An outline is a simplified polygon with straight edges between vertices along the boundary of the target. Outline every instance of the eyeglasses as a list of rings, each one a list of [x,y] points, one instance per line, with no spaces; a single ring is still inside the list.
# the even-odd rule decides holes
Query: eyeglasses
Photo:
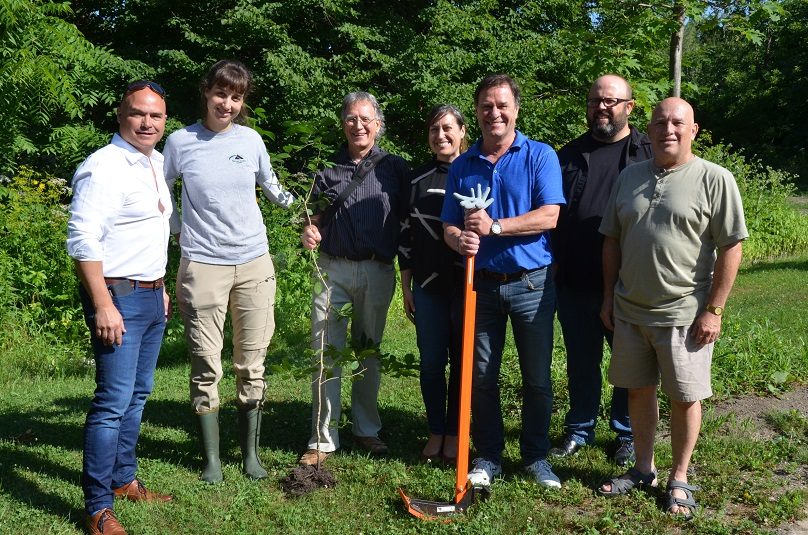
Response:
[[[354,126],[361,122],[362,126],[366,126],[377,118],[373,117],[370,117],[351,115],[345,117],[344,121],[347,125]]]
[[[136,91],[146,88],[148,88],[165,100],[166,92],[160,85],[155,82],[147,80],[139,80],[133,82],[128,85],[124,96],[128,95]]]
[[[614,107],[620,103],[628,102],[634,99],[614,98],[588,98],[586,101],[588,107],[593,108],[597,108],[602,103],[606,108],[610,108]]]

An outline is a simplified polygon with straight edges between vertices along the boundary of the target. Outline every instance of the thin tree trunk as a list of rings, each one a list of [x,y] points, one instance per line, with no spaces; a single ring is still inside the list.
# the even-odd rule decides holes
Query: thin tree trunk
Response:
[[[677,97],[681,97],[681,74],[682,50],[684,35],[685,13],[685,5],[680,1],[676,1],[673,8],[673,13],[677,21],[678,25],[677,31],[672,34],[671,38],[669,67],[670,69],[670,77],[673,83],[673,87],[671,96]]]

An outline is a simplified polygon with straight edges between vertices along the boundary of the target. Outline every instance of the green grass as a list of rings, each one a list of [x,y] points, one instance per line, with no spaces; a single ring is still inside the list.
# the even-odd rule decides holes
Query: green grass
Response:
[[[559,491],[540,489],[521,472],[518,451],[518,378],[512,346],[508,347],[503,374],[503,399],[506,410],[505,478],[495,483],[492,499],[474,506],[465,516],[451,524],[425,523],[406,515],[396,489],[404,486],[412,496],[448,501],[452,496],[454,469],[418,465],[418,456],[427,433],[417,378],[383,378],[380,403],[385,435],[392,449],[389,458],[378,460],[350,451],[350,429],[342,431],[346,448],[327,463],[338,480],[337,486],[294,499],[285,497],[279,487],[308,439],[310,404],[309,382],[284,375],[270,376],[260,454],[271,476],[260,482],[249,481],[239,473],[233,376],[229,373],[222,382],[222,442],[225,467],[225,484],[210,487],[197,481],[201,465],[187,389],[189,367],[179,335],[172,333],[158,367],[154,393],[147,404],[139,449],[140,475],[150,487],[175,494],[175,502],[167,505],[116,504],[116,511],[130,534],[300,533],[367,534],[446,533],[606,533],[773,533],[779,524],[802,516],[808,496],[804,489],[784,482],[796,479],[808,461],[808,423],[804,415],[792,411],[768,415],[776,438],[761,440],[747,422],[730,415],[718,416],[709,409],[720,399],[739,394],[776,392],[807,379],[808,359],[805,336],[808,325],[808,256],[743,267],[728,307],[724,334],[715,351],[716,399],[707,403],[704,429],[693,459],[693,482],[703,487],[696,497],[705,508],[692,523],[676,522],[661,512],[655,496],[642,493],[614,500],[595,496],[592,490],[601,479],[617,472],[603,452],[611,434],[600,421],[597,447],[584,449],[576,457],[553,463],[565,486]],[[0,384],[0,533],[79,533],[82,514],[82,495],[80,487],[82,425],[94,384],[90,370],[54,378],[36,378],[34,370],[4,370]],[[392,307],[383,350],[398,354],[415,351],[414,331],[402,314],[398,296]],[[567,401],[563,349],[557,336],[553,371],[556,400],[551,435],[558,439]],[[271,350],[289,359],[304,358],[299,334],[274,341]],[[671,462],[670,445],[663,439],[656,448],[663,481]],[[20,337],[21,345],[2,349],[21,353],[47,351],[47,346]],[[343,400],[349,399],[346,383]]]

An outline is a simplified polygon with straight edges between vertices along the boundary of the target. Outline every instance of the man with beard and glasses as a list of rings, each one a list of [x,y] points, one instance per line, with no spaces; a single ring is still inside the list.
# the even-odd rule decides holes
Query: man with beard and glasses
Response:
[[[629,164],[651,159],[652,151],[649,139],[627,123],[634,104],[631,87],[623,78],[613,75],[605,75],[596,80],[590,89],[586,103],[587,132],[564,146],[558,153],[563,175],[563,186],[567,205],[562,207],[557,226],[552,235],[556,263],[557,309],[567,353],[567,367],[570,408],[565,417],[565,435],[561,444],[550,450],[550,454],[563,457],[574,455],[582,446],[594,443],[596,418],[599,412],[602,380],[601,367],[604,336],[611,347],[613,333],[605,329],[599,316],[603,293],[601,256],[603,237],[598,231],[605,207],[618,174]],[[610,427],[618,435],[612,447],[612,456],[618,465],[624,466],[634,459],[633,437],[628,414],[627,390],[614,387],[610,415]]]

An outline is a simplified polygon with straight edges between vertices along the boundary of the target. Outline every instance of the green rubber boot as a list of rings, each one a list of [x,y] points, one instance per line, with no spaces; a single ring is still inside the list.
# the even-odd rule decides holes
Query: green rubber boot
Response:
[[[210,412],[198,414],[198,418],[200,427],[203,455],[206,464],[199,479],[214,484],[223,482],[223,476],[220,458],[219,435],[219,415],[218,411],[212,411]]]
[[[262,409],[256,405],[245,405],[238,408],[240,444],[243,462],[243,471],[249,477],[255,479],[262,479],[267,477],[268,473],[262,466],[257,454],[260,438],[260,431],[262,415]]]

